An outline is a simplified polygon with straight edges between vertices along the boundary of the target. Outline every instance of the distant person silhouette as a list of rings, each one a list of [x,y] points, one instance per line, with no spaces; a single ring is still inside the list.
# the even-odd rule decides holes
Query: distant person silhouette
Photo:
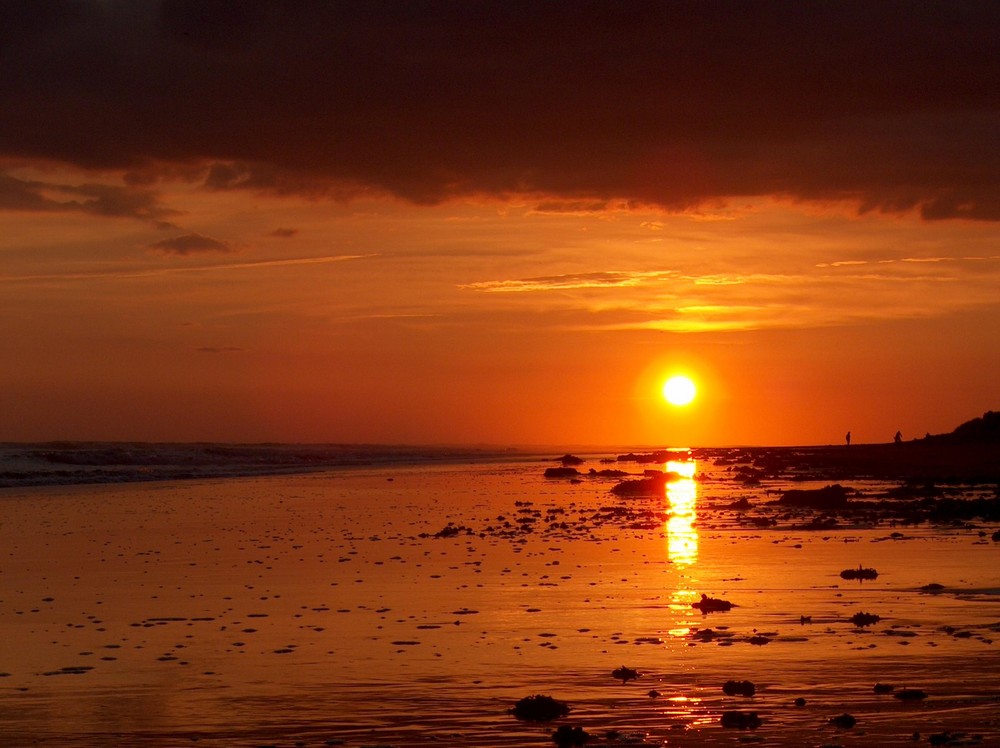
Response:
[[[902,442],[902,437],[901,433],[898,429],[894,436],[894,443],[899,444]]]
[[[851,433],[852,432],[848,431],[845,436],[846,444],[849,448],[851,441]]]

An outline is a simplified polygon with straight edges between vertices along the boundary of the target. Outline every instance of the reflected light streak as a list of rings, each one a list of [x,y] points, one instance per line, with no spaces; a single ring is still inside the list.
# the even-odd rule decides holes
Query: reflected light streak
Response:
[[[667,633],[673,638],[686,638],[697,626],[692,623],[694,619],[694,610],[690,604],[697,599],[698,593],[692,589],[677,589],[672,593],[669,607],[678,617],[673,626]]]
[[[697,490],[694,475],[696,471],[696,462],[692,461],[669,461],[666,466],[667,472],[672,472],[685,477],[667,483],[666,494],[669,505],[669,517],[666,524],[668,559],[679,566],[688,566],[697,562],[698,548],[698,533],[694,526],[696,519]]]

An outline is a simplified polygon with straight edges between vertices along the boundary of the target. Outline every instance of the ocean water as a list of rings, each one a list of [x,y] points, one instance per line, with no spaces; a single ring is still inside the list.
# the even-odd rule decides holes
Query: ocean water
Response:
[[[542,476],[554,462],[523,454],[384,460],[301,473],[4,489],[0,494],[0,745],[135,746],[545,746],[558,725],[581,726],[594,737],[587,745],[904,745],[949,740],[951,745],[1000,745],[1000,543],[991,539],[998,526],[978,520],[916,522],[878,512],[829,518],[771,504],[783,489],[824,486],[823,480],[734,481],[734,460],[700,451],[670,464],[602,463],[589,454],[577,481]],[[610,491],[620,479],[586,476],[587,469],[671,470],[673,479],[651,496],[621,499]],[[549,723],[521,722],[509,712],[518,700],[539,693],[567,703],[569,715]],[[751,731],[722,727],[721,716],[730,711],[756,712],[762,724]],[[845,483],[869,498],[899,484],[869,478]],[[732,602],[729,611],[706,613],[691,606],[704,595]],[[879,571],[875,580],[845,581],[839,572],[860,566]],[[725,695],[728,679],[755,683],[753,697]],[[876,614],[880,620],[861,628],[850,621],[857,612]],[[829,720],[846,713],[857,719],[854,728],[837,728]],[[640,674],[626,683],[611,674],[624,665]],[[901,690],[922,690],[927,698],[910,701],[894,697]],[[967,485],[958,489],[971,500],[991,489]],[[891,693],[875,694],[875,683],[892,684]]]

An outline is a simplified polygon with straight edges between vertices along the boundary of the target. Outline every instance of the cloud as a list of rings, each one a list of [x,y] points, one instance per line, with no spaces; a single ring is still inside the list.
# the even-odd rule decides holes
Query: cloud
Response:
[[[168,267],[138,267],[96,271],[73,271],[37,274],[0,274],[0,283],[37,283],[73,281],[87,281],[148,279],[174,275],[218,273],[310,265],[320,265],[373,258],[379,256],[374,254],[366,255],[341,255],[254,261],[249,262],[208,265],[176,265]]]
[[[557,291],[583,289],[633,287],[646,283],[659,281],[673,274],[671,271],[604,271],[588,273],[574,274],[513,280],[500,280],[476,282],[459,286],[463,289],[495,293],[507,293]]]
[[[292,238],[298,234],[298,229],[283,227],[279,227],[270,232],[268,235],[273,237],[282,238]]]
[[[112,185],[99,183],[69,184],[23,179],[13,176],[8,172],[0,172],[0,209],[46,212],[79,212],[103,216],[133,218],[152,222],[160,226],[173,225],[163,219],[176,215],[178,212],[161,205],[158,194],[148,189],[122,185]]]
[[[246,349],[235,346],[204,346],[196,349],[198,352],[218,354],[223,353],[242,352]]]
[[[734,197],[778,196],[803,201],[851,201],[863,212],[917,212],[926,219],[1000,220],[1000,98],[1000,67],[995,64],[995,41],[1000,35],[1000,5],[992,0],[916,3],[906,0],[836,3],[710,2],[542,3],[511,1],[368,3],[160,0],[139,3],[66,2],[24,4],[0,33],[0,156],[128,172],[130,189],[150,185],[150,173],[194,169],[208,189],[344,196],[365,192],[393,194],[420,204],[467,196],[527,196],[544,209],[594,210],[605,204],[644,204],[680,211]],[[103,215],[142,213],[121,194],[79,194],[92,212]],[[37,200],[30,187],[0,205]]]
[[[211,253],[227,253],[235,251],[229,243],[211,238],[197,233],[191,233],[159,241],[149,245],[150,249],[169,254],[185,256],[194,254]]]

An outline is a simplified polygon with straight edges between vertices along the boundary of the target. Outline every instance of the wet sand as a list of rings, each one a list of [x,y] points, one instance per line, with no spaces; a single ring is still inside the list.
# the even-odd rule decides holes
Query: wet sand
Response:
[[[764,477],[742,482],[733,477],[753,456],[736,451],[700,455],[696,480],[671,482],[661,496],[620,500],[610,494],[615,479],[545,480],[541,461],[344,469],[312,474],[114,485],[5,489],[0,496],[0,580],[0,743],[7,745],[408,746],[545,746],[559,725],[580,726],[595,737],[588,745],[915,745],[936,736],[952,745],[1000,745],[1000,542],[991,540],[1000,523],[970,519],[931,522],[869,511],[840,514],[833,525],[815,522],[820,513],[771,505],[783,488],[821,487],[830,477],[816,460],[767,474],[774,450],[756,458]],[[518,721],[508,712],[520,698],[534,694],[550,695],[569,704],[570,714],[549,724]],[[840,475],[860,502],[877,502],[900,481],[860,470]],[[934,487],[961,500],[995,496],[995,486],[954,483]],[[754,730],[725,729],[720,720],[726,711],[757,712],[762,724]],[[735,603],[730,611],[704,614],[691,606],[704,594]],[[722,686],[730,679],[754,682],[753,697],[725,695]],[[878,569],[875,580],[847,581],[839,572],[860,566]],[[860,628],[849,621],[858,611],[877,614],[878,622]],[[641,675],[625,683],[610,674],[624,664]],[[926,699],[905,702],[894,695],[904,689],[925,691]],[[857,719],[854,728],[837,727],[829,720],[846,713]],[[896,691],[876,695],[875,683],[892,684]],[[637,474],[653,465],[614,465]],[[590,459],[580,469],[608,467]]]

